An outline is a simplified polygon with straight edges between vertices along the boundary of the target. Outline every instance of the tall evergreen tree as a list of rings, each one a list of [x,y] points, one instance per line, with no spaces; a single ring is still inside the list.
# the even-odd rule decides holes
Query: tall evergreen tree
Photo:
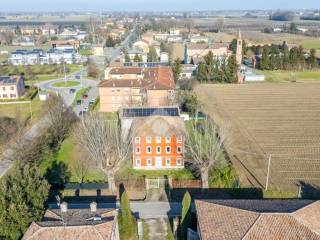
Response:
[[[312,69],[316,68],[318,64],[317,61],[316,55],[316,51],[315,49],[311,49],[310,51],[310,55],[308,60],[309,68]]]
[[[158,56],[155,48],[153,46],[149,48],[148,57],[148,62],[157,62],[158,60]]]
[[[262,70],[268,70],[270,69],[270,65],[269,52],[267,48],[266,47],[263,49],[262,56],[260,66]]]
[[[174,80],[176,83],[179,80],[180,76],[182,70],[181,61],[178,57],[174,62],[172,66],[172,68]]]
[[[134,239],[134,240],[138,239],[137,230],[137,223],[135,218],[132,214],[132,211],[131,211],[129,199],[127,194],[125,190],[121,195],[120,204],[120,209],[118,217],[119,231],[121,240],[127,240]]]
[[[225,75],[226,75],[226,80],[225,82],[233,83],[237,83],[238,81],[238,67],[236,58],[235,54],[232,54],[228,59]]]
[[[181,238],[183,239],[187,239],[187,230],[191,223],[191,197],[188,191],[184,194],[184,196],[182,202],[181,222]]]
[[[137,54],[135,54],[134,61],[135,62],[142,62],[142,58]]]
[[[0,181],[0,239],[19,239],[26,230],[32,221],[40,221],[44,212],[44,204],[47,199],[49,190],[49,184],[43,177],[38,167],[28,164],[16,166],[10,174]]]

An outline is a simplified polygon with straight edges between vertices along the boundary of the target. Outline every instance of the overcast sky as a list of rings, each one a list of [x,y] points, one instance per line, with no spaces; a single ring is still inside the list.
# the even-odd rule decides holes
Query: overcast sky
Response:
[[[320,0],[0,0],[0,11],[79,11],[121,11],[126,10],[130,11],[148,10],[146,11],[181,10],[214,10],[259,9],[285,9],[320,8]]]

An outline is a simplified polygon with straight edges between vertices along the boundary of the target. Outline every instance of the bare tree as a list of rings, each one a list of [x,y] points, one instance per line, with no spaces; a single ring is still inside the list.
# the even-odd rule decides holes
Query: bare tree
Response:
[[[125,137],[122,136],[122,131],[119,120],[108,120],[101,114],[93,112],[87,115],[83,122],[78,124],[74,131],[78,143],[89,155],[92,161],[94,161],[101,170],[107,175],[109,187],[112,192],[116,192],[115,179],[115,175],[122,165],[129,157],[131,149],[131,139],[130,135]]]
[[[45,121],[48,127],[48,132],[51,136],[54,141],[53,144],[57,145],[58,147],[65,137],[65,136],[68,132],[71,125],[75,119],[75,116],[72,110],[67,106],[66,105],[63,100],[60,96],[52,95],[44,104],[42,107],[43,113],[45,116]]]
[[[191,165],[192,168],[201,175],[202,185],[203,188],[209,188],[209,172],[211,168],[218,165],[224,153],[223,146],[225,140],[225,136],[224,132],[219,130],[216,124],[210,119],[206,118],[203,122],[194,121],[188,129],[186,145],[188,158],[187,160]]]
[[[81,157],[78,157],[71,160],[71,167],[79,183],[83,183],[89,172],[89,170],[90,166],[85,158]]]
[[[219,32],[223,29],[224,25],[224,19],[225,18],[221,17],[217,19],[215,24],[216,26],[217,31]]]

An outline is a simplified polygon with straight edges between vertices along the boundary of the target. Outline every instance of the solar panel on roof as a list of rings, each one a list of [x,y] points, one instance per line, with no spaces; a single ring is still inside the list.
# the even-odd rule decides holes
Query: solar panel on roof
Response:
[[[164,116],[179,116],[179,112],[178,108],[172,108],[166,107],[168,108],[131,108],[123,109],[123,117],[131,118],[132,117],[145,117],[157,115]]]

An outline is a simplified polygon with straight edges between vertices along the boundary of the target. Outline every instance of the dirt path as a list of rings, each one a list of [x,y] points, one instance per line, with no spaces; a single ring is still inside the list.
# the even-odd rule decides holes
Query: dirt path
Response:
[[[167,219],[163,218],[158,218],[160,219],[149,219],[145,220],[149,230],[149,239],[156,240],[166,240],[167,238]]]

